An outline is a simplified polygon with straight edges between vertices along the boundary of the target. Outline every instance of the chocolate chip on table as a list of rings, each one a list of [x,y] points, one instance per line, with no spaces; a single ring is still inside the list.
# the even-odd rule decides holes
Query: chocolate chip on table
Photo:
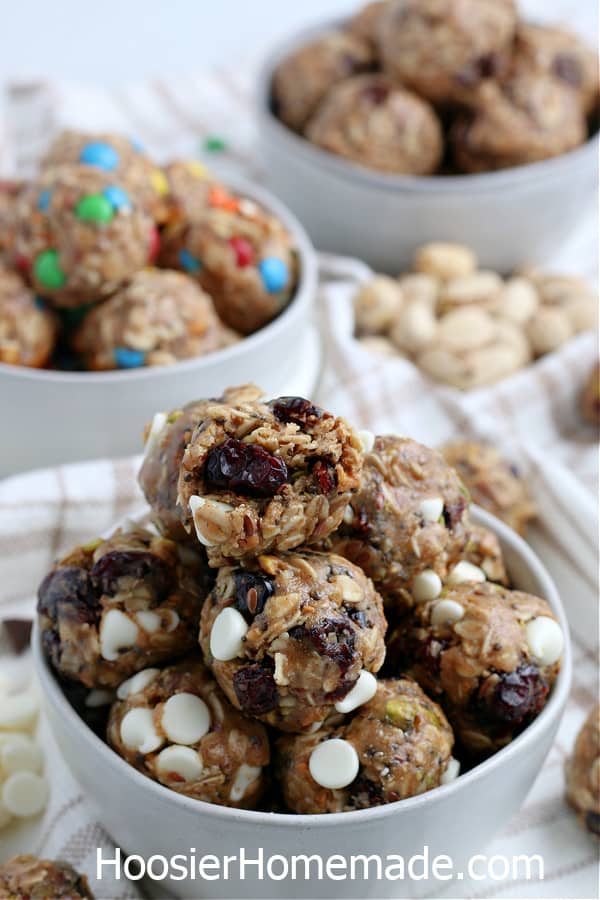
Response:
[[[265,660],[261,663],[253,663],[245,666],[237,671],[233,678],[233,687],[242,711],[252,715],[262,715],[272,710],[277,706],[278,700],[277,687],[274,679],[272,666]]]
[[[281,397],[270,402],[270,405],[275,416],[279,421],[301,425],[306,425],[310,419],[321,419],[324,413],[319,407],[302,397]]]
[[[234,575],[236,589],[235,598],[235,607],[243,614],[250,613],[251,616],[259,615],[263,611],[265,604],[274,591],[274,585],[272,579],[260,574],[239,570]]]
[[[269,453],[260,444],[246,443],[234,438],[229,438],[208,452],[205,467],[205,478],[208,487],[213,489],[230,490],[237,493],[258,497],[274,496],[281,487],[289,481],[288,470],[284,460]]]

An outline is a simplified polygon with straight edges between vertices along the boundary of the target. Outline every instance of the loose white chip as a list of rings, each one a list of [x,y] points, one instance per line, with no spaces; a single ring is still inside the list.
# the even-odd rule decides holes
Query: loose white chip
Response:
[[[412,595],[416,602],[424,602],[435,599],[440,595],[442,588],[442,583],[440,577],[432,569],[427,569],[415,576],[412,585]]]
[[[482,582],[486,581],[486,576],[483,570],[479,567],[465,560],[463,560],[455,565],[447,577],[446,582],[452,585],[470,582]]]
[[[210,651],[213,658],[219,661],[229,661],[241,655],[243,650],[243,640],[248,630],[248,625],[240,612],[232,607],[228,607],[220,612],[213,623],[210,638]]]
[[[420,504],[419,509],[420,514],[425,521],[433,523],[438,521],[443,512],[443,506],[444,506],[442,498],[437,497],[435,498],[424,499]]]
[[[207,704],[199,697],[191,693],[183,692],[174,695],[167,700],[162,711],[162,727],[169,740],[179,744],[192,744],[197,742],[209,731],[211,723],[211,716]]]
[[[10,775],[3,784],[1,798],[3,806],[16,817],[28,817],[40,813],[47,803],[49,790],[47,781],[44,777],[29,771],[19,771]]]
[[[147,687],[158,675],[160,670],[157,668],[149,668],[140,671],[125,681],[121,683],[117,690],[117,696],[120,700],[124,700],[132,694],[138,693]]]
[[[459,761],[453,757],[451,757],[447,767],[440,779],[440,784],[448,784],[457,778],[460,772],[461,765]]]
[[[359,758],[353,745],[344,739],[334,738],[321,743],[312,751],[309,761],[310,774],[316,783],[326,788],[335,790],[345,787],[353,781],[358,773],[359,767]]]
[[[96,708],[111,704],[115,698],[114,692],[106,689],[91,689],[85,700],[85,706],[89,708]]]
[[[15,735],[0,747],[0,769],[4,776],[20,771],[41,772],[43,765],[43,755],[40,748],[32,739],[25,735]]]
[[[156,632],[159,628],[161,624],[161,618],[157,613],[150,611],[141,611],[136,613],[136,619],[141,627],[147,632],[152,633]]]
[[[154,415],[144,449],[144,458],[146,458],[155,447],[161,432],[167,422],[168,415],[163,412],[159,412]]]
[[[128,711],[121,722],[120,735],[124,745],[129,749],[138,751],[144,754],[150,753],[156,750],[164,743],[164,739],[157,733],[154,725],[152,709],[137,707]]]
[[[438,626],[448,623],[453,624],[459,621],[464,617],[465,611],[463,606],[458,602],[448,599],[442,599],[435,604],[431,613],[431,625]]]
[[[156,769],[159,776],[165,777],[171,774],[174,774],[184,779],[184,781],[192,781],[197,779],[202,775],[203,769],[203,764],[200,755],[190,747],[178,745],[172,745],[162,750],[156,759]]]
[[[230,791],[229,799],[233,802],[239,802],[244,796],[247,790],[256,780],[260,775],[262,770],[261,767],[255,767],[242,763],[239,768]]]
[[[368,702],[375,695],[377,688],[377,682],[375,676],[366,670],[362,670],[356,683],[346,696],[335,704],[336,711],[340,713],[345,714]]]
[[[121,651],[129,649],[137,642],[139,634],[138,627],[125,613],[116,609],[110,609],[103,618],[100,630],[100,649],[102,658],[110,662],[118,659]]]
[[[0,696],[0,730],[30,730],[33,726],[36,719],[38,708],[38,704],[36,699],[32,693],[21,693],[4,696]]]
[[[528,623],[526,627],[527,642],[531,653],[537,662],[543,665],[551,665],[559,659],[563,651],[564,645],[564,637],[560,625],[554,620],[545,616],[539,616]]]
[[[375,441],[375,437],[373,433],[369,430],[364,429],[358,432],[359,441],[360,441],[362,448],[365,453],[369,453],[373,448]]]

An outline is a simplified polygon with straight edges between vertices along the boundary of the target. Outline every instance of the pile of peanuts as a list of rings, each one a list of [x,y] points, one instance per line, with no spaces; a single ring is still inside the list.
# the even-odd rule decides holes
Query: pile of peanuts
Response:
[[[476,256],[470,248],[459,244],[436,242],[421,246],[415,253],[412,272],[394,278],[379,274],[361,287],[354,299],[356,337],[367,350],[392,356],[400,354],[410,359],[430,377],[462,390],[479,388],[508,377],[538,357],[556,350],[577,333],[597,328],[597,298],[583,279],[569,275],[546,274],[532,267],[522,268],[506,279],[494,271],[479,269]]]

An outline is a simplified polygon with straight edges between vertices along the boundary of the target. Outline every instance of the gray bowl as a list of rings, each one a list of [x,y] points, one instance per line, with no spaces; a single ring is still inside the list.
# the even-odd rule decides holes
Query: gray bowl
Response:
[[[396,274],[411,263],[415,247],[433,240],[451,240],[465,243],[474,249],[482,265],[505,273],[522,263],[540,263],[554,255],[577,226],[586,207],[594,200],[597,181],[598,134],[575,150],[552,159],[491,173],[456,176],[399,176],[380,173],[352,163],[320,149],[286,127],[274,115],[271,105],[271,82],[275,68],[289,53],[341,23],[329,23],[308,29],[272,49],[258,81],[258,115],[260,151],[268,185],[301,219],[318,249],[362,258],[377,270]]]

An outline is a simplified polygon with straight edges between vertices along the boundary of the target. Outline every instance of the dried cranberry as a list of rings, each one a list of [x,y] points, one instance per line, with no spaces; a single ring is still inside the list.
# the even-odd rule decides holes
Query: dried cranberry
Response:
[[[142,580],[151,588],[157,599],[165,595],[171,584],[172,577],[169,568],[164,561],[154,554],[146,551],[121,551],[115,550],[103,555],[93,567],[90,572],[90,577],[93,583],[102,594],[113,595],[118,592],[120,579],[127,577]]]
[[[353,662],[355,641],[355,632],[345,620],[339,619],[323,619],[315,625],[310,627],[303,625],[297,626],[289,631],[290,637],[296,640],[302,640],[312,645],[318,654],[336,662],[343,676]]]
[[[461,520],[467,505],[465,497],[461,496],[455,503],[449,504],[445,504],[443,510],[443,517],[446,528],[452,530]]]
[[[277,705],[278,700],[277,687],[273,675],[273,668],[269,661],[265,660],[261,663],[253,663],[239,669],[233,677],[233,684],[236,696],[242,710],[251,715],[262,715],[274,709]]]
[[[499,679],[494,685],[493,691],[486,696],[485,684],[480,691],[479,699],[484,701],[488,712],[496,721],[513,725],[521,724],[525,719],[538,713],[542,708],[549,689],[547,682],[542,678],[538,668],[530,665],[521,665],[516,671],[507,673],[499,673]]]
[[[448,641],[430,636],[418,646],[414,655],[414,660],[416,665],[422,667],[425,673],[435,680],[439,679],[441,668],[442,653],[448,646]]]
[[[269,453],[258,444],[246,443],[230,437],[209,452],[205,465],[205,478],[209,488],[226,489],[242,494],[259,497],[273,496],[289,479],[287,466],[283,460]]]
[[[385,801],[382,786],[368,778],[363,774],[359,774],[353,783],[350,785],[349,790],[355,806],[358,808],[367,808],[373,806],[382,805]]]
[[[331,466],[319,459],[314,465],[312,471],[321,493],[328,495],[335,489],[336,484],[335,473]]]
[[[373,83],[364,88],[361,95],[368,101],[375,105],[379,105],[385,102],[389,96],[391,89],[389,85],[384,83],[378,82],[380,83]]]
[[[273,580],[263,575],[242,570],[238,570],[234,575],[236,588],[235,601],[235,607],[243,614],[249,613],[253,616],[260,614],[263,610],[266,602],[275,590]]]
[[[321,419],[324,413],[319,407],[314,405],[309,401],[301,397],[281,397],[270,402],[270,405],[275,416],[279,421],[301,425],[306,425],[309,419]]]
[[[96,623],[99,606],[87,570],[76,566],[64,566],[49,573],[43,581],[38,590],[38,612],[56,621],[58,614],[58,604],[61,603],[60,614],[65,617],[92,624]]]
[[[557,77],[564,81],[573,87],[580,87],[583,80],[583,75],[581,65],[578,59],[572,55],[568,54],[558,54],[554,59],[553,69]]]

